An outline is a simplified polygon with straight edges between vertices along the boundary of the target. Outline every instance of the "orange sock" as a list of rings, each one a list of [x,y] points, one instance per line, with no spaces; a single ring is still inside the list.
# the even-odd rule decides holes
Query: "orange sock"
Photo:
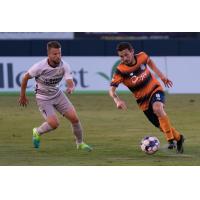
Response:
[[[178,141],[180,140],[180,134],[174,127],[170,128],[172,129],[173,135],[175,140]]]
[[[165,135],[167,141],[172,140],[170,139],[174,139],[174,137],[171,125],[167,115],[163,117],[160,117],[158,118],[160,123],[160,127],[163,132]]]

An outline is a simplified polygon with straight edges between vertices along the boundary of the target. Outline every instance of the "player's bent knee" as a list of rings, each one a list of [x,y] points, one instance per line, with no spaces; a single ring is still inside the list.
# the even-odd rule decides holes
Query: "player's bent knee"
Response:
[[[161,117],[167,114],[165,112],[163,109],[163,107],[156,107],[158,108],[154,108],[153,110],[155,114],[157,117]]]
[[[79,119],[76,113],[77,112],[72,111],[74,112],[66,112],[64,115],[64,117],[68,119],[72,124],[78,123],[79,121]]]
[[[49,124],[52,128],[53,129],[54,129],[58,128],[59,124],[59,122],[57,121],[52,121],[48,122]]]
[[[153,112],[158,116],[160,116],[161,115],[163,110],[162,105],[157,104],[153,106]]]
[[[160,113],[160,108],[159,107],[155,107],[153,110],[156,115],[159,113]]]
[[[60,123],[52,123],[50,126],[54,129],[58,128],[59,124]]]
[[[79,123],[79,119],[77,118],[73,118],[69,120],[72,122],[70,123],[74,124]]]

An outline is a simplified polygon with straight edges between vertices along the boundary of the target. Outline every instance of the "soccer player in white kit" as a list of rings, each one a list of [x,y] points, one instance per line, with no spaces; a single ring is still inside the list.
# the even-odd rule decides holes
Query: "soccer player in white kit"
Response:
[[[35,88],[36,100],[39,109],[43,116],[45,120],[39,127],[33,128],[33,144],[35,148],[40,148],[40,138],[43,134],[51,131],[55,129],[59,126],[59,122],[56,114],[55,109],[66,118],[71,122],[72,128],[74,134],[76,139],[77,149],[81,149],[91,151],[92,149],[90,146],[83,142],[83,131],[78,117],[76,111],[74,107],[70,101],[66,96],[59,88],[59,84],[63,77],[66,81],[67,87],[66,92],[70,95],[73,91],[75,86],[73,80],[69,65],[61,59],[61,46],[59,42],[55,41],[51,41],[47,43],[47,51],[48,57],[37,63],[32,66],[25,74],[22,80],[19,102],[20,106],[27,106],[28,100],[26,96],[26,92],[27,84],[29,79],[35,78],[36,84]]]

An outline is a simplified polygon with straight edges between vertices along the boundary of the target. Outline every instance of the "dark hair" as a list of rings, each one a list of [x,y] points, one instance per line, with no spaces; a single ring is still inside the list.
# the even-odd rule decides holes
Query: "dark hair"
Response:
[[[127,42],[120,42],[117,46],[116,50],[118,51],[122,51],[126,49],[131,50],[133,49],[133,45],[132,47],[131,43]]]
[[[56,48],[57,49],[61,48],[61,44],[57,41],[51,41],[47,43],[47,51],[52,48]]]

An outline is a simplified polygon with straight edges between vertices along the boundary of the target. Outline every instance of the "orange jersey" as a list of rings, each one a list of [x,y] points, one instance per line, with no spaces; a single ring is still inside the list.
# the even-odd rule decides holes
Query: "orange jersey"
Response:
[[[128,66],[124,64],[119,64],[113,76],[112,83],[111,81],[111,86],[118,87],[119,84],[122,83],[129,88],[129,89],[133,94],[134,95],[139,106],[143,111],[147,110],[149,106],[150,100],[153,94],[158,91],[163,91],[163,89],[160,83],[150,71],[147,66],[147,62],[149,58],[147,54],[143,52],[140,53],[135,55],[135,57],[136,63],[132,66]]]

